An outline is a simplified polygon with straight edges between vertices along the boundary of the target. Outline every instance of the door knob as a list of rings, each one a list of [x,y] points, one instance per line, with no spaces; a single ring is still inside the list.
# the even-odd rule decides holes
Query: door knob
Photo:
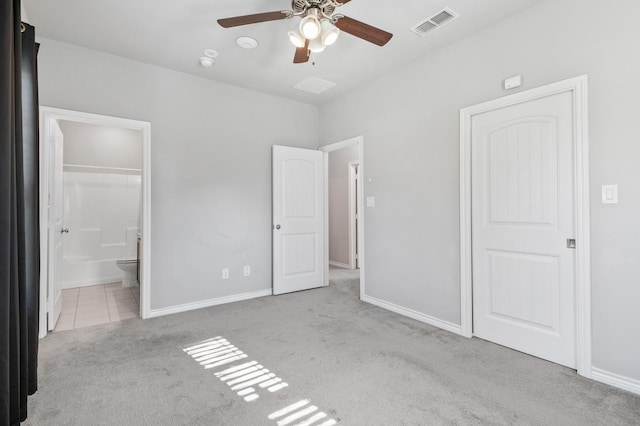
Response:
[[[62,233],[60,234],[65,233],[69,233],[69,228],[62,228],[60,232]]]
[[[278,225],[275,226],[275,229],[278,230],[282,227],[278,224]]]

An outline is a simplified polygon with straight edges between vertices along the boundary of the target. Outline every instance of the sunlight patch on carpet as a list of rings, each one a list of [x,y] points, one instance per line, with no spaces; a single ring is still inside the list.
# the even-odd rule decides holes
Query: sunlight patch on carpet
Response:
[[[272,394],[289,386],[288,384],[275,374],[256,361],[242,361],[249,356],[221,336],[217,336],[197,343],[182,349],[205,369],[216,368],[226,366],[221,371],[217,371],[213,374],[240,397],[249,402],[259,399],[259,390],[265,390]],[[330,418],[315,405],[310,405],[310,400],[304,399],[273,412],[268,415],[269,419],[275,421],[277,426],[332,426],[337,424],[336,420]],[[229,364],[242,362],[237,365],[229,365]]]

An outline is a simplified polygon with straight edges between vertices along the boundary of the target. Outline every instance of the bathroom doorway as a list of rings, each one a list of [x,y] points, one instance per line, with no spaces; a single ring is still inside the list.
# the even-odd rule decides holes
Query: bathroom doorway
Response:
[[[41,271],[41,336],[48,331],[66,330],[145,316],[149,309],[149,254],[150,124],[126,119],[41,107]]]

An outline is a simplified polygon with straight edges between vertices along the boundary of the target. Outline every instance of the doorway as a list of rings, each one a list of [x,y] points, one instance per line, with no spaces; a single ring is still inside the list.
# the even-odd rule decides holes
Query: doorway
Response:
[[[310,289],[329,285],[330,275],[330,237],[329,210],[331,205],[329,193],[330,166],[329,155],[333,152],[350,149],[356,154],[339,168],[344,176],[343,195],[341,202],[344,207],[343,228],[345,263],[333,260],[331,267],[355,274],[359,282],[358,288],[359,298],[363,297],[365,288],[364,273],[364,219],[362,213],[363,185],[354,183],[363,173],[363,138],[362,136],[321,147],[317,150],[280,146],[273,146],[272,166],[273,170],[272,188],[273,204],[273,295]],[[349,221],[349,173],[357,161],[357,175],[354,179],[353,212],[357,212],[357,220]],[[357,251],[357,266],[353,255],[354,265],[352,270],[349,258],[350,245]],[[355,229],[348,230],[352,222]],[[355,241],[348,241],[352,234]]]
[[[363,167],[363,137],[357,137],[325,146],[319,149],[327,153],[327,194],[326,198],[327,206],[327,237],[328,280],[349,285],[355,281],[359,281],[358,296],[362,300],[365,286],[363,274],[363,241],[362,200],[363,187],[361,179]]]
[[[588,200],[588,174],[586,100],[587,78],[583,76],[528,91],[461,110],[461,318],[462,334],[468,337],[475,336],[573,368],[586,377],[590,374],[590,332]]]
[[[46,271],[41,277],[41,337],[54,328],[62,311],[63,290],[67,306],[67,316],[71,314],[70,301],[81,310],[81,303],[91,302],[102,310],[114,319],[127,319],[123,303],[136,304],[127,308],[137,311],[136,316],[146,317],[149,309],[150,154],[150,123],[53,108],[41,107],[41,140],[47,142],[41,144],[41,270]],[[133,291],[138,281],[140,286],[139,297]],[[68,149],[64,154],[66,133]],[[107,313],[110,304],[112,313]]]

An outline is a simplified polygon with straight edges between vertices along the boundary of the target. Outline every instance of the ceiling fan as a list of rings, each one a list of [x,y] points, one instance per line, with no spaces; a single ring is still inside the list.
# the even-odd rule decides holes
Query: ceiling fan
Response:
[[[219,19],[218,22],[222,27],[226,28],[264,22],[288,19],[295,17],[301,17],[300,24],[296,30],[289,31],[288,35],[291,41],[296,47],[293,63],[304,63],[308,61],[311,52],[317,53],[323,51],[325,47],[334,43],[342,31],[382,47],[392,38],[392,34],[344,15],[334,13],[337,8],[352,0],[292,0],[291,10],[269,12]]]

